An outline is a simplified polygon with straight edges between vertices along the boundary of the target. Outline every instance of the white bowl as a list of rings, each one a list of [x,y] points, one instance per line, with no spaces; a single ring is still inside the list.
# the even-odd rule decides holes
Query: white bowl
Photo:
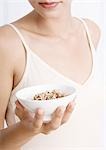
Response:
[[[57,107],[62,106],[64,106],[64,108],[72,101],[73,101],[76,96],[76,89],[70,85],[60,84],[47,84],[45,85],[41,85],[33,86],[25,88],[24,88],[20,90],[16,93],[16,97],[22,105],[28,109],[29,111],[34,112],[35,112],[37,108],[42,108],[44,111],[44,121],[50,121],[51,119],[51,114],[55,111]],[[55,89],[59,90],[61,91],[67,95],[69,95],[61,98],[48,100],[43,100],[39,101],[37,100],[33,100],[34,95],[37,94],[47,91],[51,91]]]

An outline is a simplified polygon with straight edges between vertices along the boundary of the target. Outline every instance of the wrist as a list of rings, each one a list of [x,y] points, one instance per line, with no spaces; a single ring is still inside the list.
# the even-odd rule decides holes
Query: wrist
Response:
[[[21,122],[19,123],[22,130],[27,134],[28,134],[29,137],[32,137],[38,134],[40,134],[40,130],[35,130],[33,123],[30,121],[29,122],[24,120],[21,120],[23,121],[19,121]]]

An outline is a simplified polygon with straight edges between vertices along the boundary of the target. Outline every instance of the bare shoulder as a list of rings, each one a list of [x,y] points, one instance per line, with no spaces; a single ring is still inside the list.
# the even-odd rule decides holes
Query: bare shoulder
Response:
[[[5,66],[14,74],[14,86],[16,82],[16,77],[20,79],[25,63],[24,65],[25,61],[25,53],[24,48],[22,44],[21,40],[17,34],[13,29],[13,28],[7,25],[0,28],[0,57],[1,61],[0,59],[0,64],[3,66],[7,64],[9,65]],[[18,80],[17,81],[18,83]]]
[[[10,48],[12,53],[12,49],[11,48],[15,45],[14,41],[15,43],[15,38],[14,33],[11,28],[7,25],[0,27],[0,51],[4,51],[4,53],[6,48],[6,53],[9,54],[10,53],[11,54],[9,50]]]
[[[12,59],[12,52],[13,52],[12,48],[13,38],[12,33],[8,26],[4,26],[0,27],[0,57],[2,65],[5,63],[8,63],[9,62],[12,68],[12,63],[11,65]]]
[[[96,49],[99,42],[101,33],[99,26],[93,21],[85,18],[84,20],[85,20],[89,29],[89,30],[92,40],[93,43],[94,45]]]
[[[14,63],[19,56],[20,55],[20,51],[19,50],[22,45],[20,44],[20,40],[15,32],[9,25],[5,25],[5,26],[0,27],[0,55],[4,56],[5,60],[6,58],[8,62],[9,60],[9,63]]]

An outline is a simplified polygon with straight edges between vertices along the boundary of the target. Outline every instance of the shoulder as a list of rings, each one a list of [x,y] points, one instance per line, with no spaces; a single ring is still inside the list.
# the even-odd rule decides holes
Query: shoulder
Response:
[[[15,43],[16,41],[16,36],[13,30],[9,25],[5,25],[5,26],[0,27],[0,48],[1,46],[4,50],[5,48],[8,49],[15,45],[14,41]]]
[[[84,18],[86,19],[84,19],[88,27],[91,37],[93,43],[95,48],[97,48],[100,38],[101,32],[99,27],[94,21]]]
[[[0,28],[0,53],[1,57],[4,57],[5,59],[5,61],[9,61],[9,63],[15,63],[16,60],[20,53],[19,48],[21,47],[20,40],[17,35],[10,26],[6,25],[1,27]]]
[[[6,75],[9,76],[11,74],[13,74],[13,78],[14,86],[14,88],[21,79],[25,65],[25,51],[23,46],[21,40],[17,34],[11,27],[6,25],[6,26],[1,27],[0,30],[0,69],[3,70],[4,70],[4,75],[5,73],[5,69],[6,71]],[[2,70],[2,74],[3,76],[3,72]]]
[[[4,73],[6,69],[7,73],[6,71],[7,76],[11,74],[13,74],[14,80],[14,84],[16,81],[16,77],[21,77],[21,76],[23,72],[25,57],[25,52],[22,44],[20,39],[11,27],[6,25],[7,26],[0,27],[0,69],[4,70]],[[3,70],[2,73],[3,75]]]
[[[11,54],[12,56],[12,45],[13,41],[12,43],[13,39],[13,38],[11,30],[10,31],[9,27],[5,26],[1,26],[3,27],[0,27],[0,58],[4,58],[0,60],[2,60],[2,63],[9,61],[10,61],[11,64],[12,59]]]

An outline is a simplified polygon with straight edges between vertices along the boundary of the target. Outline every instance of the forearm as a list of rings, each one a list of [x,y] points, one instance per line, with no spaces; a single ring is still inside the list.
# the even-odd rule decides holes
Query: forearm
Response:
[[[7,128],[1,130],[0,133],[0,150],[11,150],[18,149],[23,145],[29,141],[29,140],[35,135],[31,133],[33,132],[28,131],[28,130],[25,126],[24,127],[20,121],[19,123],[18,123]]]

